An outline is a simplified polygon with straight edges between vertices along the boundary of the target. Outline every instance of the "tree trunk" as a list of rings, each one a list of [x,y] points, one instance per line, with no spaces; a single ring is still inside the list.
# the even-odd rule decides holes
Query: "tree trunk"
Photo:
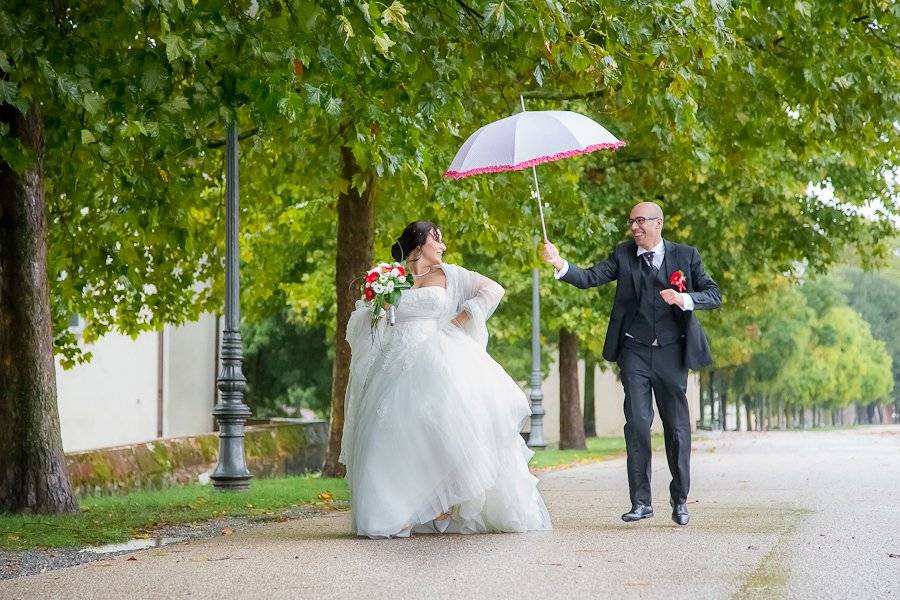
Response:
[[[722,432],[727,431],[727,386],[721,390],[720,395],[720,425]]]
[[[322,472],[323,476],[342,477],[346,469],[338,461],[340,453],[344,421],[344,405],[349,376],[351,353],[349,345],[345,340],[347,324],[359,296],[358,287],[355,283],[373,264],[375,180],[373,175],[368,175],[366,189],[361,193],[352,186],[353,176],[361,172],[349,147],[342,147],[342,177],[349,183],[346,190],[338,199],[338,221],[335,280],[337,295],[337,320],[333,374],[329,441]]]
[[[753,431],[754,427],[752,421],[752,415],[751,400],[749,395],[744,395],[743,400],[744,407],[745,411],[747,431]]]
[[[586,449],[586,444],[581,407],[578,379],[578,365],[579,341],[576,335],[563,327],[559,335],[559,364],[560,386],[560,449]]]
[[[9,105],[1,105],[0,123],[9,127],[9,134],[34,154],[34,161],[26,171],[17,174],[6,162],[0,162],[0,383],[0,512],[29,513],[77,513],[78,505],[73,495],[63,452],[57,403],[52,326],[47,269],[47,224],[42,172],[43,124],[39,108],[35,104],[25,116]]]
[[[586,437],[596,437],[595,407],[595,377],[596,361],[588,357],[585,362],[585,383],[584,406],[584,431]]]

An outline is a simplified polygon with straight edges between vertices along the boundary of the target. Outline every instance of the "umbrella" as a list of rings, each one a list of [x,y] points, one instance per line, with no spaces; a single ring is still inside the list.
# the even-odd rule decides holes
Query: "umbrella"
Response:
[[[625,145],[602,126],[586,116],[570,111],[525,111],[524,100],[520,98],[522,103],[522,112],[483,126],[470,136],[459,150],[444,176],[455,179],[486,173],[520,170],[531,167],[534,179],[534,195],[538,201],[543,237],[547,239],[538,180],[535,167],[539,164],[604,149],[614,150]]]

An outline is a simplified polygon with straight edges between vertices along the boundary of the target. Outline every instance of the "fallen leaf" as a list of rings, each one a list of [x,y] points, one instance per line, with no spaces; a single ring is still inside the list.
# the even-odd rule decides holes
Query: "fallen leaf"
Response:
[[[329,490],[325,490],[327,491],[324,491],[318,495],[318,499],[325,502],[329,502],[333,500],[333,495]]]
[[[136,557],[132,555],[127,558],[126,561],[137,561],[137,559]]]
[[[20,540],[20,536],[18,535],[12,534],[8,534],[7,537],[7,539],[12,541],[16,541]]]
[[[229,527],[226,527],[222,529],[222,535],[230,535],[234,533],[234,531],[233,529]]]

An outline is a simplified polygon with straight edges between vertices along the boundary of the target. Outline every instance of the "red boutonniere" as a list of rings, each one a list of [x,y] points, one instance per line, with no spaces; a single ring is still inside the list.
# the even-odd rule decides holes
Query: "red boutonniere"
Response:
[[[685,278],[684,274],[681,270],[677,270],[670,275],[669,283],[674,286],[675,286],[678,292],[685,292],[686,289],[685,284]]]

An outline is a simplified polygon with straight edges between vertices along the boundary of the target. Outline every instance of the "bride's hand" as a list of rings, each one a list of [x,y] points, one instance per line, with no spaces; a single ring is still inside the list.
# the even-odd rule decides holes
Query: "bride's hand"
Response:
[[[469,318],[469,312],[463,311],[451,320],[451,323],[455,326],[460,329],[464,329],[464,324]]]

